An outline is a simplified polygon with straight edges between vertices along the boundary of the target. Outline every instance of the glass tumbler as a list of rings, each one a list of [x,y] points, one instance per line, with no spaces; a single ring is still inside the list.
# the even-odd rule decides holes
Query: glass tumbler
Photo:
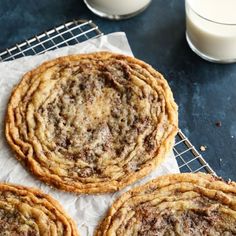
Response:
[[[204,59],[212,62],[225,63],[229,63],[236,62],[236,0],[185,0],[186,16],[186,35],[187,41],[191,49],[197,54]]]

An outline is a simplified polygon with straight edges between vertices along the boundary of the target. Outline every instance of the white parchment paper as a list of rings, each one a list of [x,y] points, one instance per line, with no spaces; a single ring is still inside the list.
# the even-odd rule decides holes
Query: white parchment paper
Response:
[[[179,171],[176,161],[172,153],[161,165],[148,176],[123,190],[114,194],[96,195],[82,195],[78,196],[70,193],[65,193],[51,188],[40,182],[30,175],[14,157],[14,155],[7,144],[5,139],[4,128],[4,120],[7,103],[13,87],[18,83],[23,74],[39,65],[43,62],[60,56],[72,54],[85,53],[105,50],[124,54],[132,56],[132,52],[126,37],[125,33],[120,32],[107,35],[96,39],[92,39],[79,44],[58,49],[43,54],[38,56],[30,56],[18,59],[13,61],[0,63],[0,147],[0,181],[13,183],[40,188],[40,189],[49,194],[58,200],[67,212],[76,222],[81,236],[88,236],[92,235],[95,228],[98,223],[102,218],[113,201],[120,193],[126,191],[134,186],[147,182],[149,180],[161,175],[169,173],[178,173]]]

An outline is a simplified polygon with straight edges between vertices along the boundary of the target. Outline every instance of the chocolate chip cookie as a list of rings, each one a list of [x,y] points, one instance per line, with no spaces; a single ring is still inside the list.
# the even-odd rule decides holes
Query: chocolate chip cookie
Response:
[[[150,236],[159,235],[179,235],[183,236],[196,235],[236,235],[236,182],[230,182],[227,183],[213,176],[199,173],[200,174],[178,174],[160,177],[144,185],[122,195],[112,206],[108,212],[106,217],[97,229],[96,236],[120,235],[124,236],[137,235],[146,235]]]
[[[11,147],[16,153],[19,160],[36,176],[43,181],[60,189],[77,193],[97,193],[114,192],[143,177],[158,166],[171,149],[178,129],[177,105],[175,104],[171,90],[163,76],[149,65],[135,58],[106,52],[67,56],[46,62],[37,68],[27,73],[13,91],[8,106],[6,121],[6,137]]]
[[[77,236],[79,235],[77,231],[75,223],[68,217],[61,207],[57,201],[53,199],[49,196],[36,189],[28,188],[21,186],[12,185],[8,184],[0,183],[0,235],[19,236],[19,235],[26,236],[52,235],[53,236]]]

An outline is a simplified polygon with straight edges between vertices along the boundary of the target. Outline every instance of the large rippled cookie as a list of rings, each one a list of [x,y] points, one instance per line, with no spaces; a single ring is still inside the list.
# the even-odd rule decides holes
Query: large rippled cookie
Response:
[[[19,186],[0,183],[0,235],[7,236],[75,236],[79,236],[78,232],[74,223],[65,213],[59,204],[53,199],[48,195],[44,194],[38,190]]]
[[[217,236],[229,236],[236,235],[236,183],[232,182],[227,183],[213,176],[204,174],[175,174],[161,177],[131,191],[126,193],[122,196],[113,204],[105,218],[97,230],[95,236],[102,236],[115,235],[119,236],[144,235],[154,236],[155,235],[175,235],[188,236],[192,235]]]
[[[18,159],[38,177],[49,184],[64,190],[79,193],[99,193],[116,191],[144,176],[156,167],[163,159],[172,147],[177,130],[177,107],[174,102],[171,90],[162,75],[145,63],[134,58],[105,52],[63,57],[45,63],[34,70],[26,74],[14,90],[9,102],[6,120],[6,136],[9,143],[16,152]]]

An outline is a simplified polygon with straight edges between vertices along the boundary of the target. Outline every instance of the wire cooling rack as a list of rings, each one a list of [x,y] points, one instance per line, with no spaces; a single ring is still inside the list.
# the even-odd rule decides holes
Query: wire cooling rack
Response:
[[[61,47],[71,45],[85,41],[89,39],[98,37],[104,34],[97,27],[92,21],[74,20],[54,28],[39,35],[37,35],[18,44],[11,48],[9,48],[4,51],[0,53],[0,61],[5,61],[19,58],[24,56],[31,55],[41,54],[47,51]]]
[[[98,37],[104,34],[98,29],[100,28],[91,21],[74,20],[61,25],[25,41],[21,43],[15,45],[14,47],[6,49],[6,50],[0,53],[0,61],[5,61],[14,59],[29,55],[41,54],[47,51],[65,46],[71,45],[85,41],[89,39]],[[191,143],[181,130],[179,130],[174,148],[174,153],[179,166],[180,172],[199,172],[199,171],[216,175],[216,174],[202,156]]]

